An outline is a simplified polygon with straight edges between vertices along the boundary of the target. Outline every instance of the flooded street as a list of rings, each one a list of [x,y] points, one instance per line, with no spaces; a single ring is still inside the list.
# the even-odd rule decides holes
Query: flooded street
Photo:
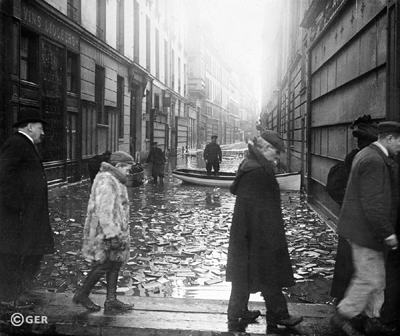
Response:
[[[175,158],[170,158],[164,183],[154,184],[147,168],[146,175],[148,180],[143,186],[129,189],[131,204],[131,258],[121,272],[118,291],[123,295],[229,300],[230,284],[224,281],[230,227],[235,198],[227,189],[222,189],[184,184],[179,180],[172,177],[172,170],[176,168],[204,168],[204,161],[199,157],[179,156]],[[292,265],[297,285],[285,291],[289,302],[332,303],[329,294],[337,241],[336,235],[330,230],[308,206],[303,196],[293,192],[284,192],[282,196],[283,213]],[[90,190],[90,184],[83,183],[69,188],[62,188],[50,191],[50,202],[51,220],[55,236],[57,252],[53,255],[45,257],[40,274],[34,286],[52,291],[74,291],[90,268],[88,263],[80,256],[82,232]],[[222,161],[221,171],[235,171],[242,158],[232,158]],[[105,293],[105,283],[101,281],[95,288],[96,293]],[[258,294],[253,294],[250,300],[263,300]]]

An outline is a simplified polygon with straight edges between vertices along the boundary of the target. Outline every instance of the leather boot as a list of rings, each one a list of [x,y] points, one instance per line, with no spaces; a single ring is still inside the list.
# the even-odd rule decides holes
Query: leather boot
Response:
[[[90,272],[85,279],[83,284],[80,290],[74,295],[73,300],[74,304],[80,304],[87,309],[91,311],[98,311],[102,308],[92,301],[89,297],[91,291],[96,284],[105,273],[102,265],[96,265]]]
[[[250,294],[247,290],[243,288],[239,285],[232,283],[232,286],[230,298],[228,306],[228,322],[255,322],[253,321],[261,315],[260,310],[248,310],[247,306]]]
[[[116,295],[118,275],[119,271],[119,267],[114,267],[106,274],[107,288],[107,293],[106,300],[104,304],[104,311],[116,310],[125,311],[134,309],[134,304],[126,304],[118,300]]]
[[[267,321],[267,325],[270,327],[275,328],[281,325],[287,327],[292,327],[302,322],[304,317],[295,315],[290,315],[288,311],[286,299],[282,293],[276,294],[263,294],[267,310],[267,315],[266,313]]]

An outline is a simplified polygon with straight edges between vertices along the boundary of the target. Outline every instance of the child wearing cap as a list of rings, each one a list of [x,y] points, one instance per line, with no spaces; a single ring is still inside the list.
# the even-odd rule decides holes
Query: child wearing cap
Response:
[[[81,305],[91,311],[98,311],[102,308],[88,297],[92,289],[102,276],[106,275],[107,289],[107,294],[104,306],[105,311],[110,310],[133,310],[133,305],[123,303],[116,298],[116,294],[118,274],[122,264],[128,260],[130,251],[129,214],[129,202],[126,185],[126,176],[134,163],[133,157],[124,151],[118,151],[111,154],[110,163],[102,162],[100,169],[94,180],[88,205],[84,231],[82,253],[85,258],[93,263],[93,267],[85,279],[81,288],[73,298],[73,302]]]

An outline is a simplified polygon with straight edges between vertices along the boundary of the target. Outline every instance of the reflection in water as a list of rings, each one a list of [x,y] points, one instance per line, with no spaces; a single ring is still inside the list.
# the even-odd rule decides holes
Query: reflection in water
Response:
[[[219,188],[216,188],[212,191],[206,191],[206,197],[205,199],[206,203],[206,207],[209,208],[221,207],[221,202],[219,192]]]

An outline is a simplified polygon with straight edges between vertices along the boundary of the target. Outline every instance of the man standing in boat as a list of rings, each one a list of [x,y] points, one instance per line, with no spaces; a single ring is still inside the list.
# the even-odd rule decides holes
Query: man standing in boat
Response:
[[[213,169],[216,176],[218,176],[221,160],[222,162],[222,152],[220,147],[221,146],[216,143],[218,136],[214,134],[211,138],[211,142],[205,147],[204,154],[203,153],[206,164],[207,175],[211,175],[212,168]]]

